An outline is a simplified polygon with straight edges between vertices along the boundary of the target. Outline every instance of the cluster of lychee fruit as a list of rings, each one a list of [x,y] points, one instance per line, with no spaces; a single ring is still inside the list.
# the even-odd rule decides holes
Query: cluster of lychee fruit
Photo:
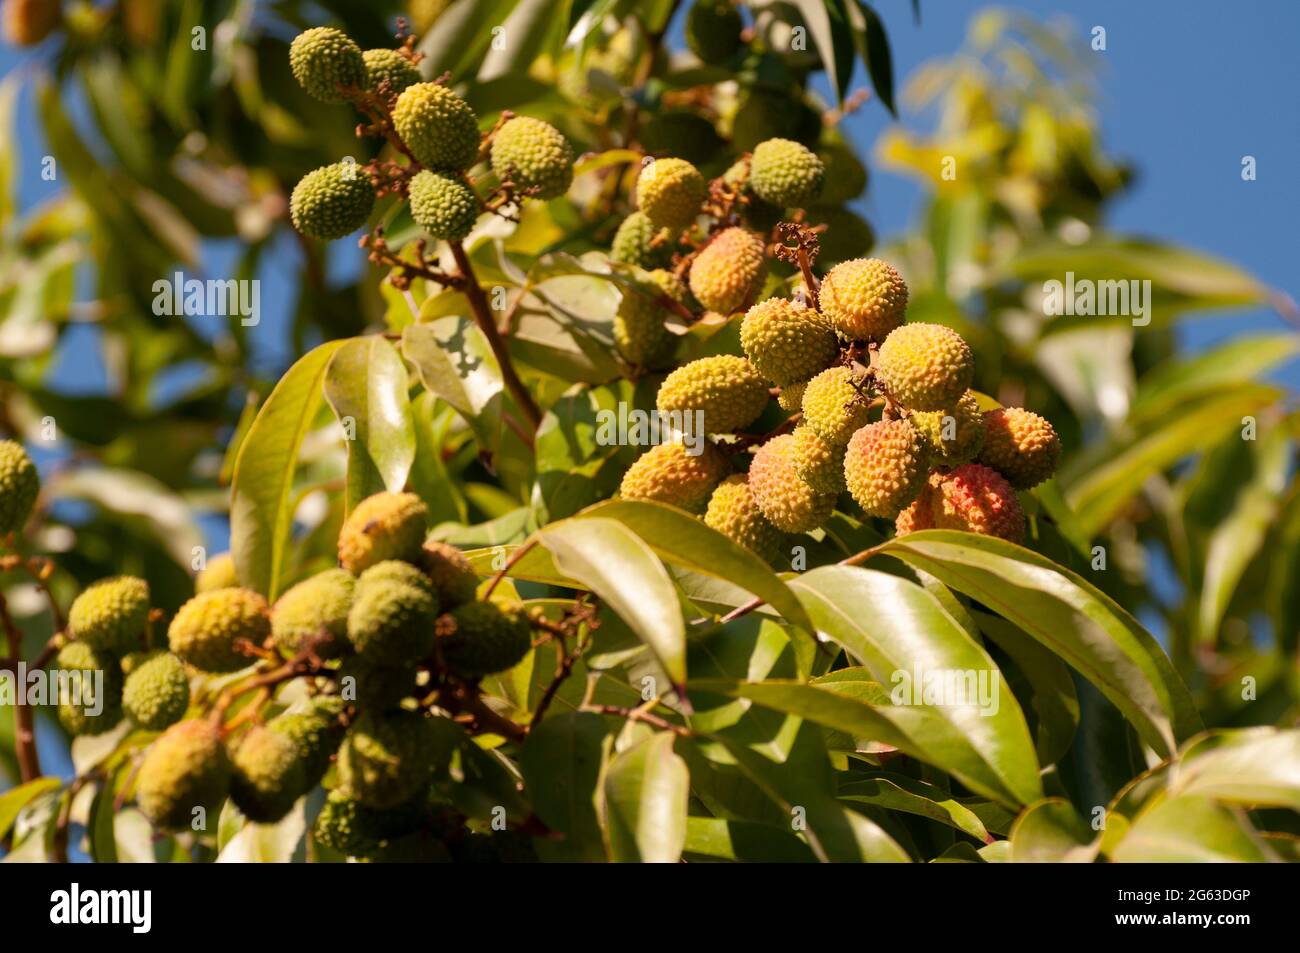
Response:
[[[484,135],[480,133],[478,117],[468,103],[441,80],[424,81],[419,68],[420,56],[409,41],[398,49],[362,49],[342,31],[331,27],[316,27],[299,34],[290,46],[290,64],[294,77],[308,94],[325,103],[352,103],[373,122],[362,130],[385,135],[405,157],[405,164],[377,163],[364,167],[348,159],[310,171],[296,185],[290,199],[290,217],[295,228],[306,236],[328,240],[341,238],[364,226],[374,209],[377,193],[394,192],[408,201],[412,219],[433,239],[461,242],[473,228],[480,214],[512,200],[553,198],[566,192],[573,178],[573,150],[563,135],[549,123],[530,117],[509,115]],[[492,204],[475,189],[486,176],[471,177],[471,170],[485,161],[495,179]]]
[[[897,269],[881,259],[860,257],[841,262],[818,281],[811,268],[817,252],[817,233],[794,222],[776,226],[787,211],[816,199],[826,176],[819,156],[797,142],[778,139],[763,142],[711,184],[687,161],[669,158],[649,161],[637,182],[638,212],[626,220],[615,240],[611,258],[645,269],[657,252],[669,251],[669,262],[639,279],[658,293],[625,292],[614,331],[624,359],[649,368],[671,366],[676,339],[667,322],[703,310],[716,324],[738,326],[739,351],[694,359],[668,373],[656,395],[657,411],[684,428],[701,419],[704,433],[681,435],[648,451],[629,468],[619,490],[624,498],[666,502],[703,515],[705,522],[768,560],[778,557],[790,534],[807,533],[825,524],[846,492],[867,516],[894,520],[898,534],[929,528],[955,529],[1021,541],[1026,519],[1016,494],[1051,477],[1060,456],[1060,441],[1048,420],[1022,408],[1001,408],[972,392],[975,367],[971,348],[953,328],[933,323],[905,323],[909,289]],[[772,256],[800,266],[788,297],[764,279]],[[774,399],[791,416],[767,434],[746,433]]]

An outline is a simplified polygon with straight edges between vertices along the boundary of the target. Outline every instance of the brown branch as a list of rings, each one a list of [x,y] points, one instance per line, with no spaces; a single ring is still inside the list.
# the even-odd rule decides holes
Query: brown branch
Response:
[[[512,553],[500,570],[495,574],[481,597],[482,601],[488,601],[497,586],[508,572],[533,548],[537,545],[537,539],[528,540]]]
[[[887,544],[883,543],[859,552],[839,561],[836,565],[849,566],[856,565],[866,561],[878,553]],[[760,598],[756,598],[734,609],[720,619],[720,623],[726,623],[749,613],[763,605],[766,601]]]
[[[657,728],[670,731],[682,737],[689,737],[693,734],[690,729],[670,722],[641,708],[631,709],[620,706],[600,704],[585,704],[581,710],[595,713],[619,716],[631,721],[639,721]]]
[[[36,745],[32,710],[26,703],[25,686],[15,684],[14,716],[15,720],[15,733],[14,738],[15,754],[19,765],[21,780],[25,783],[39,778],[42,773]],[[0,621],[8,638],[9,654],[16,666],[22,655],[22,634],[12,618],[4,594],[0,591]]]
[[[462,289],[468,300],[477,324],[487,340],[500,367],[504,383],[520,409],[533,433],[541,423],[542,415],[540,409],[516,372],[513,361],[493,319],[490,307],[463,246],[460,242],[448,242],[460,274],[464,281]],[[527,443],[532,448],[534,439],[530,433]]]

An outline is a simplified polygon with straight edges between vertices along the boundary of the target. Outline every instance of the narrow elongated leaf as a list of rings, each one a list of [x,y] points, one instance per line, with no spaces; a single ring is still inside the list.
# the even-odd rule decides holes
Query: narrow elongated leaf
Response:
[[[703,817],[688,817],[684,853],[709,859],[740,862],[793,863],[810,863],[816,860],[809,848],[792,833],[769,825],[721,818]]]
[[[835,93],[837,103],[842,105],[852,76],[854,53],[854,44],[844,5],[845,0],[792,0],[811,34],[831,86]]]
[[[1242,731],[1215,732],[1196,740],[1184,750],[1171,775],[1170,791],[1178,794],[1211,797],[1249,807],[1262,806],[1286,807],[1300,812],[1300,730],[1261,727]]]
[[[1132,722],[1145,742],[1163,756],[1171,756],[1180,741],[1200,731],[1200,720],[1189,692],[1155,638],[1113,600],[1077,574],[1029,550],[996,538],[956,532],[927,530],[890,541],[882,550],[926,571],[977,600],[1054,651],[1090,681]]]
[[[1288,360],[1300,352],[1300,338],[1293,334],[1244,337],[1189,359],[1174,359],[1156,367],[1140,379],[1131,412],[1133,418],[1156,419],[1175,408],[1190,395],[1202,393],[1229,384],[1244,383],[1257,380],[1270,369]]]
[[[757,556],[683,511],[663,504],[628,500],[615,500],[599,504],[581,514],[582,518],[610,518],[624,524],[652,547],[661,558],[670,563],[688,568],[697,573],[729,581],[763,599],[790,622],[811,632],[812,624],[806,611],[789,587]]]
[[[327,367],[324,382],[325,396],[344,430],[348,457],[346,505],[349,510],[366,497],[381,491],[400,492],[405,485],[415,456],[415,435],[410,406],[406,368],[392,344],[378,335],[349,340],[335,352]]]
[[[863,19],[861,38],[862,53],[875,92],[892,116],[897,117],[895,102],[892,57],[888,39],[881,19],[871,6],[858,0],[847,0],[857,4]]]
[[[14,823],[22,809],[38,797],[59,789],[63,783],[56,777],[41,777],[20,785],[0,794],[0,840],[6,835]]]
[[[1185,796],[1162,799],[1138,817],[1110,856],[1113,861],[1119,863],[1254,863],[1274,861],[1278,859],[1241,812],[1204,797]]]
[[[685,843],[690,780],[686,762],[673,751],[674,734],[664,731],[655,734],[612,758],[604,778],[604,797],[606,828],[611,859],[620,862],[645,862],[674,863],[679,860]]]
[[[808,572],[790,584],[807,607],[817,629],[863,662],[877,682],[891,687],[904,704],[896,704],[890,720],[906,730],[912,748],[924,746],[917,756],[946,769],[957,759],[965,783],[1003,803],[1024,804],[1041,798],[1037,761],[1025,719],[993,660],[944,610],[935,597],[907,579],[859,567],[828,566]],[[945,686],[962,690],[948,698],[941,691],[936,705],[930,701],[933,689]]]
[[[559,571],[593,591],[621,617],[650,648],[680,693],[686,682],[685,647],[685,628],[677,596],[667,572],[649,545],[621,523],[604,518],[574,518],[549,525],[538,532],[538,541],[550,552]]]
[[[231,548],[241,583],[274,600],[288,567],[293,515],[292,505],[294,477],[300,447],[320,408],[323,398],[321,386],[329,361],[344,341],[325,342],[299,359],[280,380],[258,414],[239,452],[231,494]]]
[[[913,814],[948,825],[983,842],[991,842],[992,838],[979,818],[967,807],[935,787],[902,775],[883,774],[873,777],[849,781],[839,786],[838,797],[842,800],[849,800],[885,809]]]

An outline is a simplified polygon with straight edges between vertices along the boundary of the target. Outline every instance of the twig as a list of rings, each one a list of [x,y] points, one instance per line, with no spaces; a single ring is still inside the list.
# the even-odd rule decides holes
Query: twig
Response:
[[[481,598],[485,601],[489,599],[497,586],[504,577],[529,551],[537,545],[537,540],[533,538],[528,540],[512,553],[501,568],[495,573]]]
[[[598,705],[589,704],[583,706],[581,710],[602,714],[619,716],[631,721],[639,721],[660,729],[670,731],[682,737],[690,737],[693,733],[686,727],[674,724],[641,708],[631,709],[620,706],[602,704]],[[656,704],[658,699],[654,699],[650,704]]]
[[[32,711],[26,703],[25,686],[15,685],[14,709],[15,725],[14,745],[21,778],[24,783],[37,779],[42,775],[35,739]],[[0,620],[7,636],[10,656],[16,665],[22,654],[22,634],[13,620],[4,595],[0,591]]]
[[[766,601],[760,598],[756,598],[734,609],[722,617],[720,622],[726,623],[749,613],[763,605]],[[856,565],[866,561],[878,553],[886,543],[878,545],[859,552],[839,561],[836,565],[849,566]]]

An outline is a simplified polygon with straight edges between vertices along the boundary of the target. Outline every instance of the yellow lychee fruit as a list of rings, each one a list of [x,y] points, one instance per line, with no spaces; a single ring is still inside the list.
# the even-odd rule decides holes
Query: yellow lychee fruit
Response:
[[[791,434],[783,434],[764,443],[755,454],[749,470],[749,486],[761,511],[777,529],[790,533],[803,533],[817,528],[829,518],[834,509],[835,494],[816,491],[799,477],[794,461],[795,437]]]
[[[998,472],[979,464],[967,464],[947,473],[936,473],[931,480],[935,494],[932,511],[935,528],[957,530],[998,537],[1013,542],[1021,542],[1025,529],[1025,517],[1013,488]]]
[[[927,323],[906,324],[891,332],[880,347],[876,368],[878,376],[892,397],[910,410],[932,411],[953,405],[970,386],[974,373],[974,359],[970,347],[958,333],[945,326]]]
[[[699,445],[688,446],[683,442],[670,442],[657,445],[638,458],[626,472],[620,485],[619,494],[626,499],[667,503],[695,513],[703,509],[713,489],[730,469],[726,456],[711,443],[704,439]]]
[[[413,561],[418,560],[427,529],[428,509],[416,494],[381,492],[362,500],[351,512],[341,528],[338,543],[338,555],[343,568],[356,575],[379,562],[395,559]]]
[[[640,208],[656,226],[680,231],[694,222],[708,193],[707,182],[693,164],[679,158],[665,158],[648,161],[640,172],[636,186],[637,200]]]
[[[295,78],[305,91],[315,99],[328,103],[343,103],[347,98],[343,88],[363,89],[366,84],[366,68],[362,52],[355,42],[342,31],[329,27],[316,27],[299,34],[291,44],[289,54],[291,70]]]
[[[859,389],[866,379],[846,366],[836,366],[823,371],[808,382],[802,400],[803,421],[832,446],[845,446],[855,431],[869,423],[869,406],[865,396]]]
[[[208,558],[205,567],[197,573],[195,584],[196,592],[205,592],[217,589],[237,587],[239,582],[233,557],[230,553],[226,552]]]
[[[689,274],[689,282],[692,293],[706,309],[725,314],[731,314],[743,308],[761,288],[765,267],[765,245],[762,239],[749,230],[737,226],[719,231],[693,261]]]
[[[216,673],[234,672],[251,664],[252,658],[239,650],[236,644],[243,639],[259,647],[270,633],[270,610],[264,598],[256,592],[240,588],[227,588],[198,594],[183,605],[173,619],[167,633],[171,650],[183,660],[201,671]]]
[[[1060,441],[1051,423],[1043,417],[1022,408],[1002,408],[983,414],[982,422],[983,444],[978,457],[979,462],[998,471],[1017,489],[1029,489],[1049,479],[1055,471],[1061,454]]]
[[[929,452],[932,465],[949,469],[974,460],[983,445],[985,437],[985,422],[975,395],[968,390],[953,407],[935,411],[915,411],[909,419],[921,435]]]
[[[818,492],[838,494],[845,489],[844,474],[845,448],[831,445],[809,426],[799,426],[793,432],[794,439],[791,444],[791,458],[798,476]]]
[[[150,609],[150,591],[146,581],[135,576],[119,576],[101,580],[89,586],[75,599],[68,613],[68,628],[74,637],[98,650],[119,656],[135,650],[141,644]]]
[[[777,398],[778,404],[782,409],[791,412],[800,410],[808,382],[804,380],[782,386]]]
[[[858,258],[839,263],[826,275],[819,292],[819,307],[845,339],[880,342],[903,324],[908,298],[908,288],[901,276],[890,264],[880,259]]]
[[[321,572],[296,584],[278,598],[271,610],[271,626],[273,641],[281,653],[292,658],[308,645],[317,657],[323,659],[336,658],[350,650],[347,638],[347,620],[357,579],[344,569],[336,568]]]
[[[662,413],[702,413],[703,432],[711,434],[735,433],[754,422],[762,413],[769,399],[767,382],[747,359],[731,355],[716,355],[695,360],[675,370],[666,377],[657,394],[657,409]],[[688,426],[694,419],[688,418]]]
[[[706,524],[770,563],[780,554],[783,535],[761,511],[749,485],[749,477],[744,474],[733,474],[717,486],[709,500],[704,519]]]
[[[821,191],[826,171],[820,158],[803,144],[785,138],[773,138],[759,143],[754,149],[750,167],[749,186],[761,199],[779,208],[800,207],[815,200]]]
[[[573,179],[573,149],[563,135],[551,124],[534,118],[519,116],[506,121],[493,135],[491,150],[491,163],[493,170],[501,181],[512,181],[519,190],[532,190],[531,196],[538,199],[550,199],[565,193]]]
[[[740,332],[741,344],[749,360],[760,373],[779,386],[808,380],[826,368],[838,355],[838,343],[834,330],[818,311],[808,308],[801,308],[785,298],[771,298],[750,307],[742,322]]]
[[[919,495],[928,475],[928,453],[918,431],[907,420],[888,420],[870,424],[857,431],[850,440],[845,454],[844,473],[848,491],[868,516],[893,518]]]
[[[672,272],[663,270],[639,273],[632,287],[625,288],[614,321],[613,332],[616,345],[623,358],[634,365],[655,366],[665,361],[675,345],[676,339],[663,323],[672,313],[659,298],[666,296],[684,307],[690,307],[690,296],[685,284]]]
[[[215,831],[218,811],[229,789],[230,763],[216,723],[208,719],[189,719],[173,725],[150,746],[141,764],[136,789],[137,801],[141,810],[156,827],[173,830],[191,829]]]
[[[15,441],[3,440],[0,444],[0,538],[10,533],[20,532],[30,516],[39,492],[40,483],[37,469],[21,444]]]
[[[395,130],[416,159],[428,169],[446,172],[459,172],[468,169],[477,161],[480,145],[480,138],[477,118],[471,107],[451,89],[438,83],[424,82],[410,86],[403,90],[393,108],[392,117]]]

